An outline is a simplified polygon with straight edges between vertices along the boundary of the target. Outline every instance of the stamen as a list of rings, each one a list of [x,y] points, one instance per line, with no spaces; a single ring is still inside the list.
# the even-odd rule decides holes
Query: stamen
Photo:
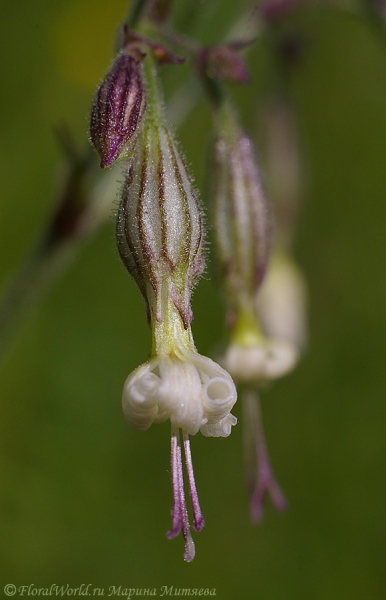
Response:
[[[271,466],[263,429],[258,395],[249,392],[244,399],[246,421],[246,425],[249,429],[248,442],[254,444],[255,460],[256,465],[252,483],[251,470],[251,463],[248,464],[247,479],[250,495],[250,512],[251,520],[256,523],[261,522],[263,518],[263,511],[265,499],[268,493],[274,506],[280,512],[286,510],[287,506],[287,501],[276,480]]]
[[[180,497],[181,497],[179,488],[180,482],[180,476],[179,472],[181,460],[181,455],[179,443],[179,429],[172,424],[171,447],[171,459],[172,479],[173,501],[173,507],[171,512],[172,518],[172,527],[166,534],[168,539],[171,539],[177,536],[181,530],[181,508]]]
[[[172,528],[167,534],[167,538],[171,539],[177,536],[182,531],[185,544],[184,560],[188,562],[192,561],[195,555],[195,546],[191,535],[185,499],[182,460],[182,456],[179,431],[178,427],[172,424],[171,451],[172,480],[173,494],[172,523]]]
[[[192,505],[193,513],[193,528],[197,531],[201,531],[205,525],[205,521],[201,511],[196,487],[191,453],[189,436],[184,430],[183,434],[186,465],[188,476],[190,492],[190,496]]]

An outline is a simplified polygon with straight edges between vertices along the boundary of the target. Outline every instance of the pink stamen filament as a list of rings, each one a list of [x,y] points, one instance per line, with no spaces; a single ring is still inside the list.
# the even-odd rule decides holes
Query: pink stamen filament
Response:
[[[188,477],[190,492],[190,496],[192,505],[193,513],[193,528],[197,531],[201,531],[205,525],[205,521],[201,511],[195,480],[192,460],[191,453],[189,435],[185,432],[183,433],[184,441],[184,445],[186,465]]]
[[[167,534],[168,539],[171,539],[178,535],[181,530],[184,539],[185,545],[184,559],[188,562],[192,561],[195,555],[195,549],[193,540],[190,532],[190,528],[186,506],[185,497],[183,476],[182,457],[179,428],[172,424],[171,451],[172,483],[173,493],[172,524],[172,528]]]
[[[253,477],[253,483],[250,493],[250,510],[251,520],[256,523],[261,522],[263,515],[263,509],[266,496],[269,495],[276,510],[283,511],[287,509],[287,501],[276,480],[270,461],[263,428],[258,396],[252,393],[248,393],[244,399],[246,410],[246,421],[245,426],[250,428],[247,443],[254,443],[255,465],[255,469]],[[248,480],[251,480],[251,473],[247,473]]]
[[[172,527],[167,533],[168,540],[177,536],[181,530],[181,506],[179,486],[180,476],[179,472],[180,470],[180,462],[179,458],[180,454],[179,440],[178,439],[179,435],[178,430],[174,433],[172,429],[171,444],[171,459],[172,479],[173,501],[173,507],[171,512],[172,516]]]
[[[188,562],[192,561],[195,555],[195,549],[193,540],[191,535],[187,509],[186,506],[183,475],[182,453],[179,428],[172,423],[171,450],[172,484],[173,494],[173,505],[171,513],[172,517],[172,526],[167,535],[168,539],[174,538],[182,531],[185,544],[185,548],[184,559]],[[196,531],[201,531],[205,523],[200,506],[196,487],[191,454],[189,437],[187,433],[183,431],[183,439],[186,463],[190,492],[190,496],[193,512],[193,526]]]

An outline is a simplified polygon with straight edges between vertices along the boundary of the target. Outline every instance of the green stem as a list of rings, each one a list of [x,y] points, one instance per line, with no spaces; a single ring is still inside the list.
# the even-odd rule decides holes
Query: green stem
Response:
[[[129,13],[129,15],[126,21],[127,26],[131,29],[135,28],[138,24],[144,13],[153,1],[154,0],[135,0],[135,1]]]
[[[144,58],[144,67],[146,75],[147,89],[147,119],[151,121],[155,126],[159,126],[163,122],[164,101],[162,92],[160,88],[157,71],[157,66],[155,61],[152,56],[151,52]]]
[[[212,104],[214,109],[218,109],[225,103],[226,95],[224,87],[218,79],[212,78],[204,74],[202,76],[202,80],[204,88]]]

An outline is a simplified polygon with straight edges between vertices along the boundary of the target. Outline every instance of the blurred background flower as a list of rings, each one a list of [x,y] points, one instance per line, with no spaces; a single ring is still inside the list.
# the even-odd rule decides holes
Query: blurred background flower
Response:
[[[242,477],[241,426],[226,440],[195,439],[195,472],[200,481],[200,501],[208,524],[197,540],[197,557],[190,566],[181,561],[179,548],[166,540],[171,500],[169,456],[158,449],[169,440],[168,423],[140,435],[127,429],[120,410],[121,385],[128,372],[147,359],[150,336],[143,313],[142,299],[117,258],[112,218],[93,236],[48,293],[39,309],[21,332],[0,374],[1,569],[0,590],[6,584],[92,583],[96,586],[216,588],[219,599],[380,599],[386,597],[385,426],[386,279],[384,275],[386,203],[386,35],[376,33],[364,15],[321,3],[286,15],[285,21],[263,32],[247,53],[251,88],[231,88],[242,119],[264,155],[262,107],[282,80],[283,55],[286,59],[286,88],[297,116],[306,171],[306,192],[292,252],[308,279],[310,343],[299,368],[262,394],[266,435],[275,472],[288,499],[289,511],[279,516],[268,506],[262,526],[250,526]],[[0,67],[2,76],[0,166],[0,285],[5,286],[44,229],[60,177],[56,170],[61,154],[52,128],[66,122],[79,144],[85,146],[92,93],[110,65],[117,26],[128,10],[124,0],[39,0],[33,3],[22,0],[2,5]],[[248,2],[186,0],[175,3],[174,22],[179,30],[206,44],[217,44],[237,21],[242,6],[251,18],[237,26],[248,39],[254,34],[253,13]],[[216,275],[201,282],[193,296],[194,336],[199,353],[209,355],[225,331]],[[200,189],[203,185],[211,108],[201,99],[177,131]],[[188,65],[164,67],[163,78],[170,99],[187,75]],[[112,197],[111,214],[117,209]]]

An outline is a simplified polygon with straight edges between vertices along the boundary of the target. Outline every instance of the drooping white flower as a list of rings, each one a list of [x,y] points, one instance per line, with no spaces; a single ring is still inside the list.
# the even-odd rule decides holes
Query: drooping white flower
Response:
[[[259,167],[251,140],[240,127],[233,111],[227,102],[218,109],[216,124],[215,162],[216,174],[213,186],[214,208],[214,226],[220,265],[224,280],[226,292],[229,342],[221,362],[237,383],[247,388],[243,395],[243,414],[245,423],[243,427],[247,485],[249,493],[251,518],[255,522],[261,520],[264,498],[269,493],[277,510],[284,510],[286,501],[275,479],[270,463],[262,426],[258,396],[252,389],[261,386],[284,375],[293,369],[298,359],[298,348],[292,341],[262,327],[256,300],[266,276],[272,243],[273,226],[272,207],[266,195]],[[262,305],[267,308],[265,314],[268,320],[270,306]]]
[[[294,346],[284,340],[267,338],[254,345],[248,346],[233,343],[228,346],[223,360],[223,364],[236,380],[251,384],[262,383],[276,379],[291,371],[297,362],[298,352]]]
[[[125,419],[129,426],[139,431],[147,430],[152,424],[171,420],[171,458],[173,497],[172,526],[167,535],[169,539],[182,532],[185,542],[185,561],[193,560],[195,552],[185,500],[182,455],[183,444],[193,513],[193,528],[199,532],[204,525],[196,488],[191,455],[189,436],[200,432],[207,437],[227,437],[238,420],[230,413],[237,398],[235,386],[229,374],[213,361],[197,353],[191,331],[192,312],[190,302],[193,287],[204,268],[204,232],[202,211],[184,162],[172,133],[165,120],[162,101],[151,56],[144,57],[144,70],[147,77],[147,111],[127,173],[117,220],[117,239],[120,255],[129,272],[135,279],[145,300],[152,333],[152,354],[150,360],[131,373],[124,384],[122,404]]]
[[[204,435],[210,437],[227,437],[231,432],[231,427],[237,423],[237,419],[230,412],[237,398],[235,386],[229,374],[212,360],[197,353],[192,345],[190,349],[176,344],[172,352],[158,354],[136,369],[127,379],[124,386],[122,398],[123,413],[127,424],[134,429],[141,431],[148,429],[152,423],[160,423],[169,419],[171,423],[171,459],[173,492],[172,527],[168,534],[169,540],[182,532],[185,542],[185,561],[192,561],[196,552],[191,535],[185,499],[180,430],[182,433],[193,514],[193,528],[199,532],[204,525],[196,488],[191,455],[189,435],[195,435],[199,430]],[[181,319],[175,308],[171,307],[176,321]]]

